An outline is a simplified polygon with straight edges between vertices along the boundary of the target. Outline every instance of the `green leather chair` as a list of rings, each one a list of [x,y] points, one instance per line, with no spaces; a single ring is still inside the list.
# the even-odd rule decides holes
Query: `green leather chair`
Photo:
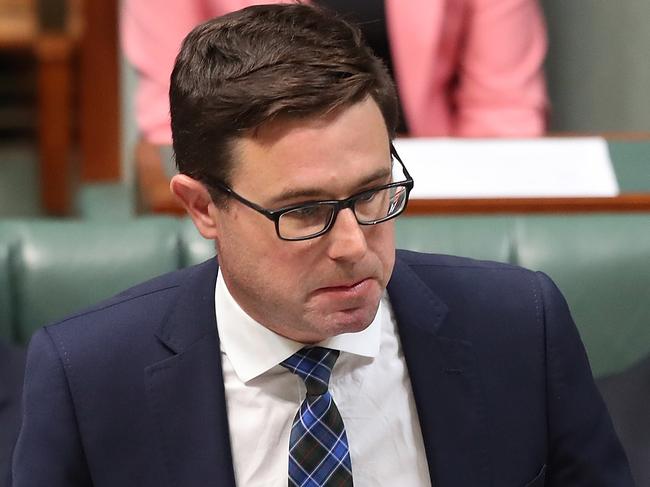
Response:
[[[502,216],[468,216],[452,217],[442,216],[438,217],[425,216],[403,217],[397,220],[396,233],[396,247],[419,251],[465,256],[483,260],[491,260],[503,262],[510,262],[514,248],[513,233],[515,221],[512,217]]]
[[[528,268],[543,270],[551,276],[566,296],[597,375],[626,368],[650,353],[650,215],[586,215],[578,217],[528,217],[518,225],[515,263]]]
[[[14,312],[14,304],[11,292],[11,267],[10,254],[13,240],[13,236],[4,230],[4,226],[0,224],[0,338],[12,338],[12,324]]]
[[[16,222],[1,225],[0,233],[11,235],[14,243],[11,260],[11,291],[13,322],[13,338],[20,342],[26,342],[37,327],[111,295],[142,280],[180,267],[178,227],[174,220],[161,219],[133,222],[111,223],[94,222],[91,226],[80,222],[60,221]],[[7,324],[0,324],[0,329],[6,329]]]

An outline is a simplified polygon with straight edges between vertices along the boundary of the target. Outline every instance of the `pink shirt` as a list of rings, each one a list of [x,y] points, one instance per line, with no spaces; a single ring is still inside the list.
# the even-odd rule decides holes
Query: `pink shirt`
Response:
[[[412,136],[535,136],[544,133],[547,102],[542,66],[546,50],[546,35],[542,13],[536,0],[385,0],[388,27],[396,79],[409,129]],[[250,0],[124,0],[121,19],[122,44],[125,54],[140,74],[136,97],[136,120],[145,139],[156,144],[171,144],[168,96],[170,73],[182,40],[193,27],[204,20],[255,4],[277,2]]]

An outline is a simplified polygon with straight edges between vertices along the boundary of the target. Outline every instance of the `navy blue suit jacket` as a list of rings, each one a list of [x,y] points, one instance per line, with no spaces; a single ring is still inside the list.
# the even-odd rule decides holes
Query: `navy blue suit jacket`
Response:
[[[584,350],[562,295],[546,276],[508,265],[400,251],[388,288],[415,397],[431,478],[436,487],[632,486],[628,465],[602,400],[595,387]],[[127,486],[234,486],[234,480],[214,307],[215,261],[164,276],[127,291],[103,304],[39,331],[30,344],[25,386],[25,415],[14,458],[14,487]]]

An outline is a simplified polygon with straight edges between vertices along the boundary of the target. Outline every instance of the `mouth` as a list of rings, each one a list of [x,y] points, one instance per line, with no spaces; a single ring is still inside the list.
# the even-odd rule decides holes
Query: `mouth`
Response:
[[[336,296],[352,298],[363,295],[367,293],[372,285],[373,279],[369,277],[356,281],[352,282],[336,283],[335,285],[323,287],[316,290],[314,294],[338,295]]]

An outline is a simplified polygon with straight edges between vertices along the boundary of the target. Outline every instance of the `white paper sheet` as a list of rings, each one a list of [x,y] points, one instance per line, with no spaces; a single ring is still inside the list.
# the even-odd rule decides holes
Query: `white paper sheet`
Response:
[[[602,138],[589,137],[584,138],[496,139],[396,139],[395,147],[416,182],[410,198],[490,198],[535,197],[609,197],[619,195],[619,190],[606,143]]]

